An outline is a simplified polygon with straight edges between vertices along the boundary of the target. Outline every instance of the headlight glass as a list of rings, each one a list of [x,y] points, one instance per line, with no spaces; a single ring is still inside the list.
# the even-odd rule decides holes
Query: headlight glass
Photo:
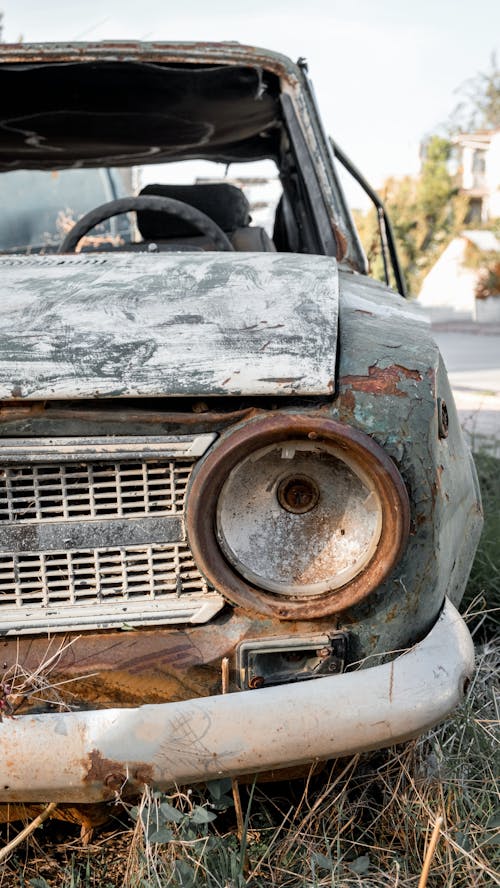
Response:
[[[373,482],[338,449],[326,443],[317,444],[298,439],[278,443],[259,449],[235,466],[223,486],[218,499],[217,512],[217,537],[222,550],[229,561],[243,577],[262,588],[281,595],[316,595],[343,586],[364,569],[376,550],[382,526],[382,507]]]

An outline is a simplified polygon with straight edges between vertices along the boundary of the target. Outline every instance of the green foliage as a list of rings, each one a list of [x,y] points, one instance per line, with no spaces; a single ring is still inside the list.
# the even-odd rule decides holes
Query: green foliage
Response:
[[[483,634],[488,638],[493,637],[500,623],[500,481],[500,460],[484,451],[474,455],[482,497],[484,516],[484,528],[467,587],[463,605],[474,613],[478,612]]]
[[[469,207],[468,198],[459,194],[448,165],[452,144],[448,139],[436,134],[427,139],[424,150],[425,155],[419,177],[389,178],[384,184],[381,195],[392,222],[402,266],[407,279],[410,293],[417,295],[424,277],[449,243],[464,227]],[[458,89],[460,100],[444,127],[449,137],[459,132],[500,128],[500,69],[493,53],[489,69],[464,82]],[[376,210],[371,210],[366,214],[355,213],[355,220],[369,261],[371,273],[377,280],[385,280],[380,248]]]
[[[417,189],[416,202],[418,212],[425,218],[429,225],[433,226],[440,221],[446,223],[449,212],[448,206],[451,200],[456,193],[456,187],[448,171],[447,164],[451,151],[451,145],[449,141],[434,134],[428,142],[425,151],[425,159],[423,163]]]
[[[410,292],[416,295],[419,291],[422,279],[450,241],[463,227],[467,211],[467,200],[460,195],[448,170],[448,161],[451,150],[451,142],[436,135],[430,138],[425,148],[425,157],[419,177],[391,178],[385,182],[381,195],[392,222],[401,262],[409,285]],[[376,279],[383,280],[383,266],[380,254],[377,217],[374,209],[364,216],[356,215],[361,238],[367,252],[372,274]]]
[[[500,297],[500,262],[498,259],[498,253],[495,256],[485,260],[478,278],[475,289],[475,295],[477,299],[485,299],[493,296]]]

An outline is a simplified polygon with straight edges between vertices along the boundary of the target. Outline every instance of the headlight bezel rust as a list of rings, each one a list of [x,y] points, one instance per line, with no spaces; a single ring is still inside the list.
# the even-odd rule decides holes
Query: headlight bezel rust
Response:
[[[381,446],[363,432],[332,419],[305,414],[274,414],[249,421],[228,433],[214,445],[193,471],[187,494],[186,523],[188,541],[197,566],[211,584],[231,602],[253,612],[288,620],[320,618],[342,611],[364,599],[388,577],[405,549],[410,528],[410,504],[405,484],[395,464]],[[259,588],[246,580],[235,570],[223,554],[217,538],[216,517],[219,495],[230,472],[250,454],[270,444],[285,443],[292,438],[334,445],[371,477],[382,507],[382,529],[375,553],[363,570],[342,587],[313,596],[288,598]]]

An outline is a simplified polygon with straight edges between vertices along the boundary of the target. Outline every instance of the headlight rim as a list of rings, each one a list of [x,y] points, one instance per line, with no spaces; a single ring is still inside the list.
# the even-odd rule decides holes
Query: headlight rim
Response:
[[[300,414],[275,414],[257,417],[226,433],[198,463],[191,477],[187,494],[186,525],[188,539],[195,562],[208,581],[231,602],[248,610],[283,619],[307,619],[323,617],[342,611],[364,599],[387,578],[400,558],[408,540],[410,521],[410,510],[408,494],[402,478],[395,464],[379,444],[360,430],[332,419],[306,413]],[[382,504],[382,531],[376,551],[364,569],[344,586],[314,596],[289,598],[258,588],[238,574],[223,554],[217,538],[216,519],[218,497],[229,473],[241,460],[258,449],[291,438],[332,443],[371,475]]]

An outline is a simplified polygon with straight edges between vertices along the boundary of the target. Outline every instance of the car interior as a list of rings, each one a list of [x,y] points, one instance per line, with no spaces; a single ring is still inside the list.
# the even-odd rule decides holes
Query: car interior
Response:
[[[231,249],[237,251],[335,253],[331,230],[326,245],[314,200],[307,184],[307,160],[299,137],[295,139],[278,76],[257,66],[172,64],[104,60],[91,63],[58,63],[50,60],[30,65],[0,65],[0,87],[5,100],[0,118],[0,197],[5,213],[0,228],[0,252],[57,252],[99,250],[161,251]],[[243,189],[224,179],[234,163],[248,165],[271,160],[282,192],[266,227],[253,220],[253,208]],[[225,171],[220,181],[171,181],[168,173],[171,163],[194,160],[211,162],[214,167]],[[164,168],[161,180],[132,188],[133,172],[154,163]],[[74,245],[65,237],[73,224],[88,213],[88,225]],[[96,230],[93,211],[108,204],[106,214],[100,212]],[[213,223],[208,229],[200,214]]]

